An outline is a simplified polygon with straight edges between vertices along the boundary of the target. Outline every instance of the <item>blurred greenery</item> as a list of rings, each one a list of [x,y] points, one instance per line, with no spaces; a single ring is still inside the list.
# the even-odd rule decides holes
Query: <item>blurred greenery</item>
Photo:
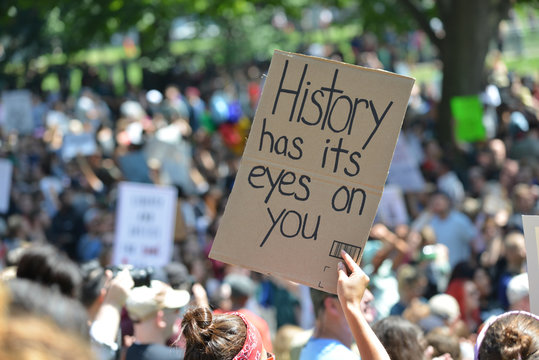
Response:
[[[397,36],[420,28],[431,43],[431,53],[443,63],[443,94],[439,111],[440,117],[438,133],[444,146],[451,142],[451,114],[448,101],[454,96],[475,94],[482,90],[486,55],[490,45],[495,39],[500,20],[508,18],[511,7],[521,19],[529,16],[531,10],[537,16],[538,0],[314,0],[87,0],[3,0],[0,5],[0,73],[18,75],[16,86],[23,86],[29,73],[47,74],[41,84],[43,89],[51,89],[68,80],[72,91],[79,86],[81,74],[68,72],[82,64],[97,65],[101,79],[111,79],[115,93],[120,94],[127,90],[128,83],[138,84],[146,79],[146,74],[165,74],[170,71],[200,73],[211,66],[231,72],[242,65],[268,61],[274,48],[304,52],[311,43],[332,44],[343,53],[344,61],[355,62],[350,40],[367,29],[383,42],[390,36]],[[533,53],[521,55],[518,50],[505,58],[510,66],[520,72],[537,70],[538,55]],[[171,29],[178,19],[195,25],[193,33],[179,41],[172,38]],[[438,75],[432,64],[414,67],[413,74],[421,81]],[[523,36],[523,49],[537,43],[539,35],[535,32]],[[320,10],[334,9],[335,18],[325,24],[320,21]],[[275,22],[279,16],[285,20],[279,27]],[[408,61],[416,59],[414,54],[407,54]],[[209,28],[217,30],[210,34]]]

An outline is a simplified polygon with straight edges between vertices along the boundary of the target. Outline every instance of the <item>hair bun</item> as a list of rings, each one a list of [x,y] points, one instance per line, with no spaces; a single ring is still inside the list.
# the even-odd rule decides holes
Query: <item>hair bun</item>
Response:
[[[187,311],[182,320],[182,332],[187,341],[193,343],[197,343],[203,346],[212,332],[213,316],[211,310],[205,307],[198,307],[200,308],[191,309]]]
[[[524,358],[529,351],[532,340],[530,336],[526,334],[522,333],[515,328],[511,327],[506,327],[503,331],[501,335],[501,343],[505,345],[503,345],[501,350],[503,358],[512,359],[520,358]]]

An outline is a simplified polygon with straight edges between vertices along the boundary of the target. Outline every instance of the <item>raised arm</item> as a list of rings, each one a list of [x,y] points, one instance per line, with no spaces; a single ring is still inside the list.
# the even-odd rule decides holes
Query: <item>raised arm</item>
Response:
[[[345,251],[340,252],[345,263],[339,263],[338,270],[338,282],[337,287],[338,297],[345,315],[348,324],[356,341],[360,354],[362,360],[391,360],[385,349],[370,327],[363,315],[360,308],[360,303],[368,283],[369,278]]]

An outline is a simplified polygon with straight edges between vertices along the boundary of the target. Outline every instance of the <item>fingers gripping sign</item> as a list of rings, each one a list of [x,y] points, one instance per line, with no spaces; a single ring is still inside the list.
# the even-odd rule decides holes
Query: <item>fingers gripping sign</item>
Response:
[[[360,306],[359,305],[370,279],[346,252],[342,249],[341,253],[344,263],[339,261],[338,268],[338,274],[337,291],[340,302],[343,307],[347,304]]]

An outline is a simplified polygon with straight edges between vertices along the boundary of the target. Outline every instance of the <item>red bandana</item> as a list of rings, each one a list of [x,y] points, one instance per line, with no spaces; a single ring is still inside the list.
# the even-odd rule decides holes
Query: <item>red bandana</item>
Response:
[[[263,352],[263,346],[261,336],[259,332],[246,318],[242,313],[236,312],[231,312],[227,314],[229,314],[238,316],[242,319],[246,326],[247,330],[246,335],[246,339],[242,349],[232,360],[260,360]]]

